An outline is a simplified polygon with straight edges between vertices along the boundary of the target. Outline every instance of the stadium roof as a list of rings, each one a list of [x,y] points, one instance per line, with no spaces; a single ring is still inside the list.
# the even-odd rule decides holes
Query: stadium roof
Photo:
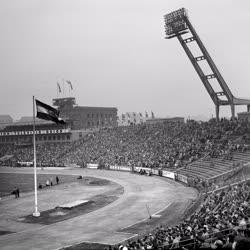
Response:
[[[26,125],[33,124],[33,117],[31,116],[24,116],[20,118],[21,119],[17,121],[16,120],[15,125]],[[37,118],[35,118],[35,122],[39,124],[52,124],[53,122],[48,121]]]
[[[0,115],[0,123],[5,122],[3,123],[9,122],[13,122],[13,118],[9,115]]]

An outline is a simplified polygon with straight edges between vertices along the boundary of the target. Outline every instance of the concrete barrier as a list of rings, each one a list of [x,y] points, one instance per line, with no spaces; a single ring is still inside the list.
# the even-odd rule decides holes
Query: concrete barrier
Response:
[[[91,163],[87,163],[87,168],[93,169],[97,169],[98,168],[98,164]]]
[[[112,170],[121,171],[125,171],[130,172],[131,171],[131,167],[127,166],[120,166],[116,165],[114,166],[110,166],[109,169]]]
[[[175,179],[175,173],[173,172],[168,171],[164,170],[162,170],[162,176],[165,177],[172,179]]]

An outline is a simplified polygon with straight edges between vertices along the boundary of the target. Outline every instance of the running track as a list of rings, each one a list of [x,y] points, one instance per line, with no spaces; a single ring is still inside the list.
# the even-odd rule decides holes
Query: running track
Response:
[[[33,213],[33,202],[34,198],[32,193],[25,194],[19,199],[10,199],[0,201],[0,230],[11,231],[15,233],[0,236],[0,247],[2,250],[23,249],[59,249],[62,247],[83,242],[91,242],[107,244],[116,244],[134,236],[134,234],[118,232],[120,229],[125,228],[144,220],[148,218],[148,213],[146,207],[147,204],[151,214],[156,214],[169,206],[172,202],[179,201],[186,204],[197,197],[197,193],[194,189],[186,187],[173,181],[164,178],[143,176],[124,172],[84,169],[56,169],[50,170],[46,169],[41,172],[43,173],[92,176],[107,179],[117,183],[124,187],[124,193],[119,199],[104,207],[87,214],[49,225],[29,224],[18,221],[18,217]],[[91,196],[106,191],[101,187],[89,190],[79,190],[80,187],[76,185],[69,185],[60,189],[50,191],[39,194],[39,210],[41,211],[53,208],[57,205],[69,200],[87,199]],[[0,168],[0,173],[32,173],[32,169],[28,169]]]

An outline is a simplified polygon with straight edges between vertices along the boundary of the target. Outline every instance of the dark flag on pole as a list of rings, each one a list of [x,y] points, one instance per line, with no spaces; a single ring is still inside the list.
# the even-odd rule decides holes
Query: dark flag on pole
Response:
[[[59,111],[56,109],[46,104],[41,102],[38,100],[36,100],[36,105],[37,113],[36,117],[41,119],[48,120],[52,121],[58,124],[66,124],[64,120],[62,120],[59,116]]]
[[[57,85],[59,93],[61,93],[61,88],[59,83],[57,81]]]

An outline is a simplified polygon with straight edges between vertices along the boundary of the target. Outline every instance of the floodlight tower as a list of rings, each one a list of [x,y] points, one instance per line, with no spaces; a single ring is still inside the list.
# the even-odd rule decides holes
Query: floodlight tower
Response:
[[[170,39],[174,37],[177,37],[179,41],[191,62],[204,85],[211,98],[215,105],[216,111],[216,116],[217,122],[219,119],[219,110],[220,106],[230,105],[231,109],[232,118],[235,119],[235,105],[247,105],[247,111],[250,112],[250,100],[238,98],[234,97],[231,91],[223,78],[209,54],[199,37],[191,23],[188,18],[187,12],[185,8],[181,8],[164,16],[165,24],[166,39]],[[194,56],[191,51],[187,44],[192,42],[196,42],[201,53],[198,57]],[[199,62],[204,60],[206,61],[212,73],[213,74],[205,74],[200,65],[199,66]],[[220,91],[215,91],[211,79],[215,80],[219,83]],[[187,33],[191,33],[191,36],[187,38],[183,38],[183,35]]]

